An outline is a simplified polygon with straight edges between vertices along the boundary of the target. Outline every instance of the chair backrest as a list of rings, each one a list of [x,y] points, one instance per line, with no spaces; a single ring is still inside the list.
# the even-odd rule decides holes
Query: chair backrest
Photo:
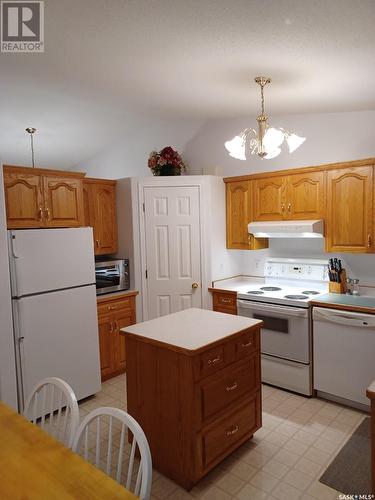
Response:
[[[126,412],[117,408],[101,407],[90,412],[82,421],[76,433],[72,449],[97,466],[143,500],[150,499],[152,473],[152,463],[150,451],[146,436],[137,421]],[[130,430],[133,439],[126,439]],[[140,454],[136,453],[138,448]]]
[[[34,387],[26,402],[23,415],[33,423],[37,424],[44,430],[69,447],[72,447],[74,437],[79,424],[79,410],[76,397],[71,387],[63,380],[55,377],[51,377],[42,380]]]

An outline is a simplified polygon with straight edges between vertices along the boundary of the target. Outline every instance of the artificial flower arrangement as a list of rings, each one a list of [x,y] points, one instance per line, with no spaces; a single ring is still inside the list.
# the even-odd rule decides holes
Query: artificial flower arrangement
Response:
[[[187,168],[183,161],[179,153],[169,146],[166,146],[159,152],[155,151],[151,152],[148,161],[148,166],[151,170],[154,176],[167,175],[180,175]]]

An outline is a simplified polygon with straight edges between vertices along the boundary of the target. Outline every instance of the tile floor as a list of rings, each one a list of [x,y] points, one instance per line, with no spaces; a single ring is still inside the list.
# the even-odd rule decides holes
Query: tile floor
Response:
[[[241,500],[293,500],[297,499],[310,500],[323,500],[338,499],[339,493],[319,482],[319,477],[363,419],[365,414],[324,400],[307,398],[265,385],[263,385],[263,427],[255,433],[253,439],[246,443],[213,470],[188,493],[155,470],[153,474],[152,500],[174,499],[179,500],[193,499],[214,500],[236,499]],[[125,374],[103,383],[102,392],[80,404],[81,418],[94,408],[101,406],[111,406],[126,409],[126,395]]]

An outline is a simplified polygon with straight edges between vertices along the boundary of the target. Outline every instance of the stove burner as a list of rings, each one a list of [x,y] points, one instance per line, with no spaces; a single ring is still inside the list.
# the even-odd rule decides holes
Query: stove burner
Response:
[[[289,299],[296,300],[305,300],[309,298],[305,295],[301,295],[295,294],[297,295],[287,295],[283,298]]]
[[[320,293],[316,291],[311,291],[307,290],[309,291],[303,291],[302,294],[307,295],[317,295]]]
[[[264,286],[266,287],[261,287],[260,290],[267,291],[278,291],[283,290],[279,287],[273,286]]]
[[[260,295],[264,294],[264,292],[260,290],[251,290],[247,292],[247,294]]]

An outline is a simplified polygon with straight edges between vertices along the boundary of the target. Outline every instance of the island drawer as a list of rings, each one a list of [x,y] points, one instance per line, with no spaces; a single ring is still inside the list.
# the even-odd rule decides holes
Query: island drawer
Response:
[[[223,410],[232,403],[250,395],[259,389],[260,377],[260,362],[258,353],[254,353],[248,360],[235,363],[227,368],[220,371],[208,379],[200,383],[199,387],[200,391],[199,395],[202,420],[214,417],[218,412]]]
[[[206,351],[199,355],[198,361],[199,369],[199,376],[202,377],[209,375],[219,369],[223,368],[226,363],[225,357],[225,352],[224,345],[222,344],[210,349]]]
[[[260,426],[260,394],[258,391],[245,405],[213,425],[201,434],[202,463],[204,470],[213,462],[219,459],[228,452],[231,448],[233,449],[242,441],[253,434]]]
[[[235,359],[241,359],[247,356],[251,355],[255,352],[259,350],[260,346],[259,345],[259,333],[255,330],[247,330],[243,335],[236,339],[234,343],[235,351]]]

